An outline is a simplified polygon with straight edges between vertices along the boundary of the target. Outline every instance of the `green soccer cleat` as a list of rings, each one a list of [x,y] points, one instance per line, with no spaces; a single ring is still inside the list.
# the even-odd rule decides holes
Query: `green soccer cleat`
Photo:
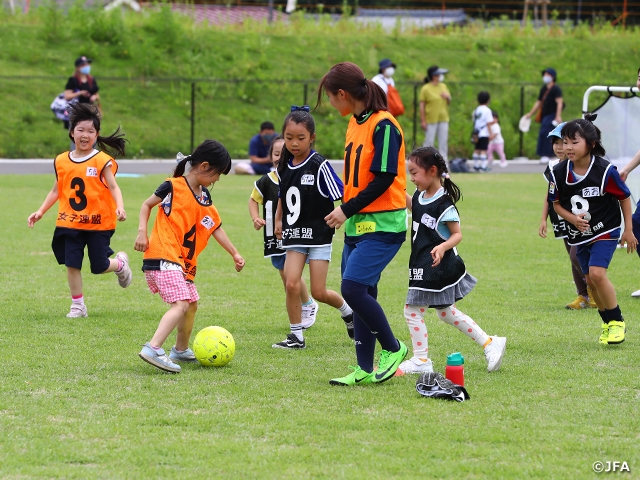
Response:
[[[399,366],[406,357],[408,353],[408,348],[404,343],[398,340],[400,348],[397,352],[392,352],[385,350],[381,350],[380,357],[377,369],[374,373],[372,380],[372,383],[381,383],[388,380],[393,377]]]
[[[609,334],[609,324],[603,322],[602,327],[602,332],[599,338],[599,343],[605,345],[609,344],[608,340]]]
[[[353,372],[344,377],[331,379],[329,382],[331,385],[348,386],[360,385],[364,385],[372,383],[373,373],[368,373],[363,370],[358,366],[348,366],[353,369]]]
[[[626,329],[624,321],[610,321],[609,323],[608,344],[619,344],[625,341],[625,333]]]

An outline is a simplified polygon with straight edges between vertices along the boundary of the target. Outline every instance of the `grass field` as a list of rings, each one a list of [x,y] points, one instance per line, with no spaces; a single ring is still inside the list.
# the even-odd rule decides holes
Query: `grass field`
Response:
[[[307,350],[292,352],[271,349],[288,330],[281,281],[268,260],[262,259],[261,234],[253,230],[246,206],[253,178],[231,176],[220,181],[212,192],[227,232],[247,261],[244,272],[235,273],[231,258],[214,241],[202,255],[197,281],[201,298],[195,329],[218,324],[233,332],[237,346],[235,360],[220,370],[188,365],[180,375],[167,375],[142,362],[136,354],[154,331],[166,306],[148,292],[140,269],[142,256],[133,250],[139,205],[163,181],[161,176],[120,179],[129,219],[118,227],[111,247],[130,253],[135,278],[130,288],[121,290],[113,275],[91,276],[86,265],[85,289],[89,318],[67,319],[69,300],[64,268],[57,266],[49,246],[56,216],[52,210],[30,231],[25,218],[38,208],[54,180],[52,176],[0,176],[4,201],[0,222],[5,233],[0,240],[0,348],[3,352],[0,398],[0,478],[373,478],[554,478],[563,479],[592,478],[594,461],[628,461],[634,479],[638,474],[640,343],[636,334],[640,305],[628,295],[640,286],[637,257],[617,250],[609,272],[629,327],[626,343],[602,349],[597,342],[600,322],[595,311],[565,311],[564,304],[575,298],[568,259],[561,242],[536,236],[544,188],[540,175],[468,175],[455,177],[465,195],[460,207],[464,239],[459,249],[470,272],[480,280],[474,291],[457,305],[491,334],[508,336],[507,353],[501,370],[489,375],[481,349],[467,338],[430,315],[430,353],[437,371],[444,371],[445,355],[458,350],[464,354],[469,402],[453,403],[423,398],[415,392],[415,377],[395,378],[385,384],[354,388],[330,387],[327,379],[346,373],[356,358],[338,314],[322,305],[316,325],[306,333]],[[398,337],[411,344],[403,315],[409,247],[406,243],[383,275],[379,296]],[[341,239],[337,236],[328,284],[338,291]]]

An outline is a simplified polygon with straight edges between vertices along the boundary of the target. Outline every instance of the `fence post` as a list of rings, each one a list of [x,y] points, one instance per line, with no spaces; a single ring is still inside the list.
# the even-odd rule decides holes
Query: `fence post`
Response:
[[[305,83],[303,85],[303,105],[307,105],[308,103],[308,85],[309,84]]]
[[[195,124],[195,86],[196,86],[195,82],[191,82],[191,120],[190,143],[190,151],[189,153],[193,152],[194,148]]]
[[[417,124],[418,102],[417,103],[418,96],[418,88],[419,84],[414,84],[413,99],[413,110],[414,108],[413,115],[413,144],[412,148],[416,148],[417,132]]]
[[[524,114],[524,92],[525,86],[521,84],[520,91],[520,117],[521,119]],[[524,136],[523,132],[519,129],[519,152],[520,157],[524,157],[523,140],[523,136]]]

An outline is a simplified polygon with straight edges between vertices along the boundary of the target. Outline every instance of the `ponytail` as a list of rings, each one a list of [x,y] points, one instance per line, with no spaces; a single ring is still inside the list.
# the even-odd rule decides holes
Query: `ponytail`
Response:
[[[454,204],[462,199],[462,193],[460,189],[450,178],[448,168],[446,162],[438,150],[433,147],[421,147],[414,150],[409,156],[409,160],[417,165],[421,168],[427,170],[433,166],[435,166],[438,174],[440,175],[442,184],[446,193],[451,199]]]
[[[362,70],[356,64],[349,62],[343,62],[335,65],[323,76],[318,87],[316,109],[322,104],[322,96],[325,91],[335,95],[340,89],[347,93],[354,100],[361,101],[364,103],[366,112],[372,111],[375,112],[388,110],[387,96],[382,89],[373,81],[366,79]]]
[[[578,137],[583,138],[586,142],[590,153],[600,157],[605,157],[606,153],[601,141],[601,132],[597,126],[595,126],[593,122],[597,119],[597,114],[587,112],[584,115],[584,119],[577,119],[566,123],[562,129],[561,132],[562,137],[574,140]]]
[[[96,142],[100,149],[109,153],[112,157],[121,156],[125,155],[125,147],[128,140],[125,139],[125,134],[120,132],[120,127],[118,126],[117,130],[111,135],[107,137],[103,137],[99,135]]]

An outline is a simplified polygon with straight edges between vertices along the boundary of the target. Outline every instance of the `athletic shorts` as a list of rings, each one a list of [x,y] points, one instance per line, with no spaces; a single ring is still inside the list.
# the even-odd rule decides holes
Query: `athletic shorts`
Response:
[[[489,137],[479,137],[477,142],[475,144],[475,150],[481,151],[485,151],[488,149],[489,141]]]
[[[284,270],[285,261],[286,257],[286,253],[282,255],[272,256],[270,257],[272,265],[278,270]]]
[[[148,270],[144,272],[149,288],[152,293],[159,293],[162,299],[165,303],[172,304],[181,300],[185,300],[191,303],[198,301],[199,297],[195,284],[192,282],[187,282],[181,270]]]
[[[324,246],[295,247],[284,247],[289,251],[293,251],[301,253],[307,256],[307,261],[320,260],[331,261],[332,245],[326,245]]]
[[[366,285],[373,286],[378,284],[382,272],[401,248],[402,243],[387,243],[376,240],[371,240],[365,239],[355,244],[345,244],[343,249],[341,270],[343,280],[349,280]]]
[[[578,245],[576,254],[583,274],[589,274],[589,267],[594,266],[599,267],[608,268],[614,253],[617,247],[618,241],[614,240],[600,240],[589,244]]]
[[[110,257],[114,252],[110,247],[110,239],[116,230],[84,230],[61,227],[55,227],[52,243],[52,249],[58,264],[81,270],[83,262],[85,245],[87,247],[90,264],[91,273],[96,274],[104,273],[110,266]]]

